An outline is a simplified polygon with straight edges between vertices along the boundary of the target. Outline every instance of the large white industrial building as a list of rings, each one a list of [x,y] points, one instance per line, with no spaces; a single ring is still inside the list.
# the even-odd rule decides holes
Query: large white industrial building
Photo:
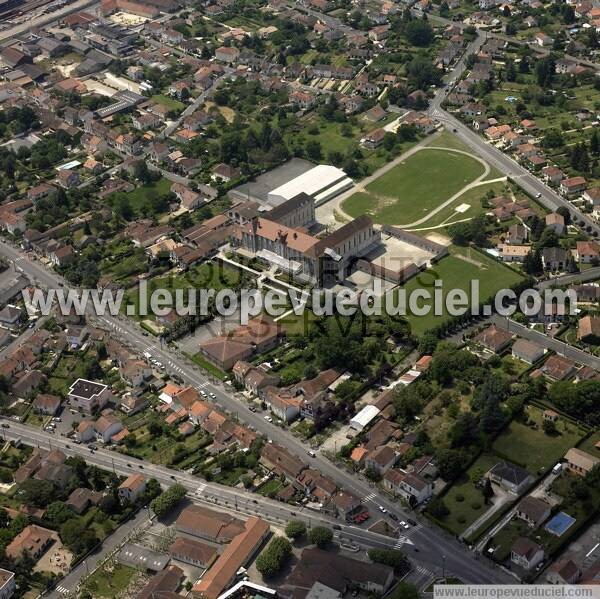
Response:
[[[328,165],[318,165],[268,193],[268,200],[269,204],[276,206],[297,196],[303,192],[315,198],[315,207],[338,195],[344,191],[352,187],[353,181],[348,177],[344,171],[336,167]]]

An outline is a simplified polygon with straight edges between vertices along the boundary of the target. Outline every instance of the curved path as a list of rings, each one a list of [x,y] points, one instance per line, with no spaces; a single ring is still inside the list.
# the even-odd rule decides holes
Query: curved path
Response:
[[[475,181],[465,187],[442,205],[430,213],[424,220],[427,220],[438,212],[442,208],[450,204],[454,201],[460,198],[460,196],[470,189],[471,189],[493,183],[506,181],[506,176],[494,179]],[[406,230],[413,231],[421,231],[439,229],[455,224],[472,220],[473,217],[468,217],[461,219],[448,222],[452,215],[451,215],[442,223],[428,227],[412,228]],[[416,224],[422,224],[423,220],[422,218],[421,221],[413,223],[409,225],[398,225],[404,228],[407,227],[411,227]]]
[[[484,172],[471,182],[462,188],[441,204],[432,210],[425,216],[411,223],[394,225],[402,228],[415,227],[427,221],[433,216],[450,205],[463,194],[470,189],[484,184],[491,183],[499,179],[483,181],[489,174],[491,169],[488,163],[478,156],[469,152],[458,149],[432,145],[417,145],[412,148],[384,167],[369,177],[365,179],[346,194],[338,202],[335,209],[342,217],[352,220],[353,217],[346,213],[342,208],[343,201],[352,195],[359,192],[365,192],[369,193],[366,187],[371,183],[405,160],[410,156],[421,151],[431,150],[451,152],[465,155],[479,162],[484,168]]]
[[[420,149],[425,150],[429,149],[438,150],[442,150],[465,155],[481,163],[484,168],[484,172],[478,177],[464,187],[444,202],[432,210],[425,216],[411,223],[403,225],[396,225],[402,228],[417,226],[427,221],[433,216],[451,204],[468,190],[481,184],[483,179],[488,176],[491,170],[489,164],[478,156],[465,151],[451,148],[446,148],[435,146],[428,146]]]

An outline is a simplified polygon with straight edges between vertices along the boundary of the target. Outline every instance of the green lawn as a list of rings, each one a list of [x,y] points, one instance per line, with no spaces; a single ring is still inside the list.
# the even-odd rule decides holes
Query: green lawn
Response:
[[[442,280],[442,295],[445,299],[447,293],[454,289],[463,289],[471,301],[471,280],[479,282],[479,302],[483,301],[494,295],[498,290],[510,287],[520,281],[522,276],[494,259],[480,252],[473,250],[468,253],[467,248],[452,247],[450,255],[442,259],[430,269],[416,276],[405,285],[407,299],[415,289],[424,289],[430,292],[432,299],[434,294],[434,286],[436,279]],[[449,318],[444,304],[443,309],[439,315],[434,314],[433,298],[429,304],[431,308],[429,314],[422,316],[408,313],[407,318],[411,325],[413,334],[419,335],[439,325]]]
[[[140,186],[128,193],[118,193],[113,196],[124,196],[127,200],[132,210],[137,214],[144,216],[143,212],[148,204],[154,202],[159,196],[163,196],[170,193],[172,182],[165,178],[161,178],[155,182],[147,185]]]
[[[522,536],[526,537],[531,534],[531,529],[527,523],[515,517],[496,534],[491,541],[490,546],[495,549],[493,556],[496,561],[502,562],[510,556],[510,551],[512,546],[517,539]]]
[[[224,380],[227,378],[227,374],[205,359],[201,353],[193,354],[186,354],[187,357],[211,375],[220,380]]]
[[[343,203],[343,210],[352,217],[357,217],[362,214],[369,214],[377,223],[402,225],[411,223],[423,217],[485,172],[481,163],[470,157],[450,151],[434,149],[422,149],[409,157],[403,162],[368,185],[365,193],[354,194]]]
[[[542,413],[539,408],[529,405],[527,409],[528,419],[536,423],[537,429],[520,422],[514,421],[501,433],[492,446],[493,451],[511,461],[524,467],[534,475],[542,469],[547,470],[560,460],[568,449],[576,445],[584,433],[573,424],[561,419],[557,423],[558,434],[553,436],[545,434],[542,429]]]
[[[582,442],[579,448],[597,457],[600,457],[600,449],[597,448],[596,445],[600,440],[600,430],[590,435],[586,440]]]
[[[485,505],[483,495],[481,490],[475,486],[475,482],[500,460],[493,455],[483,454],[474,463],[461,478],[456,481],[442,499],[451,513],[443,521],[444,525],[457,535],[461,533],[490,508]]]
[[[113,565],[104,565],[91,575],[86,581],[83,587],[86,590],[95,598],[110,598],[115,597],[119,594],[124,592],[136,573],[136,569],[116,563]]]
[[[436,214],[430,219],[416,228],[421,229],[431,229],[441,225],[447,225],[467,219],[471,219],[485,213],[491,209],[484,209],[482,205],[482,200],[490,190],[495,195],[501,195],[505,188],[505,184],[501,182],[487,183],[468,190],[461,195],[451,204]],[[464,204],[469,205],[468,209],[464,210]],[[461,206],[461,210],[456,210]]]
[[[151,97],[152,100],[157,103],[165,106],[169,109],[175,111],[181,111],[185,108],[185,104],[175,99],[162,94],[158,94]]]
[[[183,290],[190,289],[213,289],[217,292],[222,289],[235,287],[241,276],[239,271],[219,262],[208,262],[191,268],[187,273],[154,278],[148,281],[146,297],[148,304],[148,310],[150,311],[149,299],[154,291],[163,289],[172,292],[179,289]],[[140,298],[139,287],[127,292],[123,306],[123,312],[128,304],[135,306],[135,314],[138,315],[139,311]],[[184,292],[183,298],[186,305],[186,296]]]

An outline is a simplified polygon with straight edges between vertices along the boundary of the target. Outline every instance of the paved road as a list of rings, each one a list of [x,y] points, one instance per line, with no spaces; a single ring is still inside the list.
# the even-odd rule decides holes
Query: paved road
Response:
[[[38,28],[50,24],[67,15],[75,12],[83,10],[99,3],[98,0],[78,0],[48,14],[43,15],[6,29],[0,32],[0,41],[9,39],[25,32],[29,32],[34,28]]]
[[[283,446],[298,456],[306,456],[307,446],[284,429],[266,421],[261,415],[251,412],[246,403],[241,402],[221,385],[212,382],[182,355],[168,348],[161,347],[157,341],[144,335],[135,323],[119,317],[102,316],[97,319],[100,324],[112,331],[115,337],[119,337],[139,354],[146,351],[165,365],[168,372],[177,374],[188,384],[215,394],[215,402],[241,421],[266,435],[269,439]],[[467,582],[476,583],[501,583],[507,579],[505,573],[479,561],[466,547],[442,531],[431,527],[424,520],[423,525],[412,530],[409,537],[419,550],[418,560],[426,566],[439,564],[440,556],[446,555],[446,569]],[[322,455],[318,454],[315,458],[309,458],[310,465],[331,478],[341,487],[350,491],[363,500],[373,513],[380,504],[403,519],[407,517],[417,518],[416,514],[410,514],[386,496],[379,493],[374,486],[363,478],[339,468]],[[43,268],[39,263],[29,261],[19,250],[0,241],[0,253],[17,262],[25,272],[51,289],[66,284],[60,276]],[[157,467],[148,464],[147,468],[152,469]],[[359,535],[367,534],[362,530]],[[236,489],[235,496],[240,495]]]
[[[490,319],[497,324],[497,326],[505,329],[521,337],[529,340],[547,349],[552,350],[558,354],[570,359],[577,363],[585,365],[600,371],[600,358],[576,348],[552,337],[507,318],[495,315]]]
[[[533,196],[549,210],[554,211],[561,206],[568,208],[576,221],[584,221],[584,227],[596,232],[600,235],[600,225],[586,214],[583,213],[570,202],[549,187],[525,168],[510,157],[486,141],[486,140],[441,107],[442,103],[453,86],[449,86],[438,90],[428,109],[430,116],[441,123],[471,149],[503,173],[512,178],[527,192]],[[465,60],[467,56],[475,52],[483,43],[485,39],[485,33],[481,33],[469,46],[462,58],[446,78],[450,82],[456,82],[466,68]]]
[[[594,267],[578,273],[568,274],[556,277],[554,277],[536,284],[536,288],[542,290],[551,287],[558,287],[573,284],[578,284],[590,281],[594,281],[600,278],[600,267]]]
[[[94,452],[63,437],[58,437],[41,430],[10,421],[9,429],[1,429],[2,438],[10,440],[19,439],[24,443],[43,448],[61,449],[67,455],[83,455],[87,462],[125,476],[133,472],[139,472],[149,477],[154,477],[164,486],[170,486],[176,481],[187,489],[189,497],[195,501],[249,515],[257,515],[277,525],[281,525],[294,518],[303,520],[310,526],[320,525],[337,527],[335,533],[336,539],[358,544],[363,548],[391,548],[409,543],[410,531],[402,538],[396,539],[348,525],[337,519],[307,508],[292,506],[241,490],[203,481],[191,475],[163,466],[156,465],[101,448]],[[128,522],[106,541],[101,551],[91,556],[63,580],[58,587],[65,589],[73,589],[84,574],[93,570],[106,555],[126,539],[133,530],[145,524],[148,514],[144,509],[134,519]],[[420,567],[420,571],[437,572],[438,561],[433,560]],[[65,593],[58,588],[51,596],[59,597]],[[419,531],[418,526],[411,531]]]
[[[149,524],[148,513],[146,509],[141,509],[133,518],[123,524],[111,535],[104,540],[100,548],[96,551],[90,554],[85,560],[81,562],[62,579],[60,580],[55,589],[44,596],[50,599],[63,599],[67,596],[75,596],[75,591],[78,585],[84,577],[92,573],[104,560],[112,551],[116,549],[125,542],[133,531]]]

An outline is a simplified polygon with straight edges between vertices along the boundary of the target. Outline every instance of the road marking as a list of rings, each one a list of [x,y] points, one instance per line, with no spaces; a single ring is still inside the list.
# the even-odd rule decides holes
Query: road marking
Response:
[[[56,589],[60,594],[66,594],[70,593],[70,590],[62,586],[57,586]]]
[[[597,549],[600,544],[600,543],[597,543],[586,555],[586,557],[588,557]]]
[[[372,493],[368,495],[367,495],[364,500],[367,501],[371,501],[376,497],[376,493]]]

